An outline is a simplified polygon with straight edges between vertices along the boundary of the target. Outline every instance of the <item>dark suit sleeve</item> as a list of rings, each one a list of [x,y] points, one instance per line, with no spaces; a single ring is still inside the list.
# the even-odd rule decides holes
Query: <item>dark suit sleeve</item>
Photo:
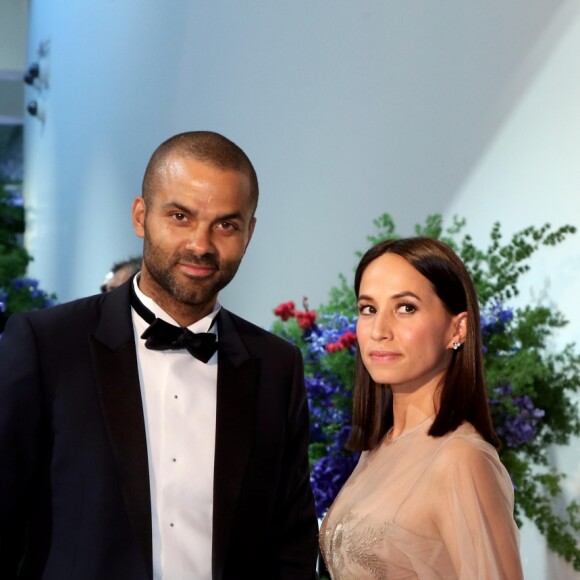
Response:
[[[43,402],[40,394],[39,367],[36,345],[31,327],[25,316],[16,314],[9,319],[4,333],[0,339],[0,569],[3,578],[14,578],[26,547],[26,534],[30,515],[39,499],[39,489],[33,489],[33,482],[38,486],[43,478],[41,471],[43,448],[47,448],[49,444],[42,428]]]
[[[310,580],[317,577],[315,572],[318,552],[318,523],[316,517],[308,463],[309,425],[309,415],[307,398],[304,380],[303,364],[300,351],[296,348],[287,418],[287,429],[284,453],[282,464],[285,475],[281,478],[282,484],[279,494],[279,536],[278,540],[280,569],[279,578],[285,580]]]

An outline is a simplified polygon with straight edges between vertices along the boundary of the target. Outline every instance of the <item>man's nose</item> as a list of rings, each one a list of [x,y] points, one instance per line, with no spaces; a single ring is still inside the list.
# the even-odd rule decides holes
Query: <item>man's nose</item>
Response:
[[[192,230],[188,242],[188,249],[192,250],[198,255],[202,255],[208,253],[212,253],[214,250],[211,233],[211,228],[199,225]]]

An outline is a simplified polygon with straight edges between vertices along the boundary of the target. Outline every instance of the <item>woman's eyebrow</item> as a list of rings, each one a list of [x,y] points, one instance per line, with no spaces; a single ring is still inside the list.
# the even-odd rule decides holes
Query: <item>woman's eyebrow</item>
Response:
[[[397,299],[409,297],[415,298],[416,300],[421,301],[421,299],[418,295],[411,291],[401,291],[403,292],[398,292],[389,297],[392,299]],[[357,300],[373,300],[372,296],[364,294],[360,294]]]

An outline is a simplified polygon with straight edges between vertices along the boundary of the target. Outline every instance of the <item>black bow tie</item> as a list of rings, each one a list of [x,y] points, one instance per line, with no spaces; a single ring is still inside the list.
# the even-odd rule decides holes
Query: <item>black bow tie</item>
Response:
[[[173,350],[186,349],[195,357],[206,364],[216,351],[217,347],[216,336],[214,333],[193,333],[189,329],[175,326],[166,322],[162,319],[156,318],[153,322],[141,336],[141,338],[146,339],[145,346],[151,350]]]
[[[217,336],[213,333],[193,333],[189,329],[172,325],[157,317],[139,300],[131,282],[131,303],[136,312],[150,325],[140,338],[146,339],[145,346],[151,350],[174,350],[185,349],[196,358],[205,363],[209,361],[217,349]]]

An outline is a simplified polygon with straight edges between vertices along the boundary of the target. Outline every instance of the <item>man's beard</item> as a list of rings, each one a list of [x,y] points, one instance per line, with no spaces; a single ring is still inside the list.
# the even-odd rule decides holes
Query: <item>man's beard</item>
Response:
[[[179,254],[167,255],[157,248],[145,236],[143,254],[143,260],[148,272],[160,288],[177,301],[190,306],[201,306],[214,301],[218,293],[234,278],[242,259],[236,261],[222,262],[216,254],[210,253],[199,256],[192,252],[183,252]],[[214,269],[214,273],[207,277],[190,277],[186,280],[177,277],[174,268],[179,263],[192,264],[202,266],[209,266]]]

